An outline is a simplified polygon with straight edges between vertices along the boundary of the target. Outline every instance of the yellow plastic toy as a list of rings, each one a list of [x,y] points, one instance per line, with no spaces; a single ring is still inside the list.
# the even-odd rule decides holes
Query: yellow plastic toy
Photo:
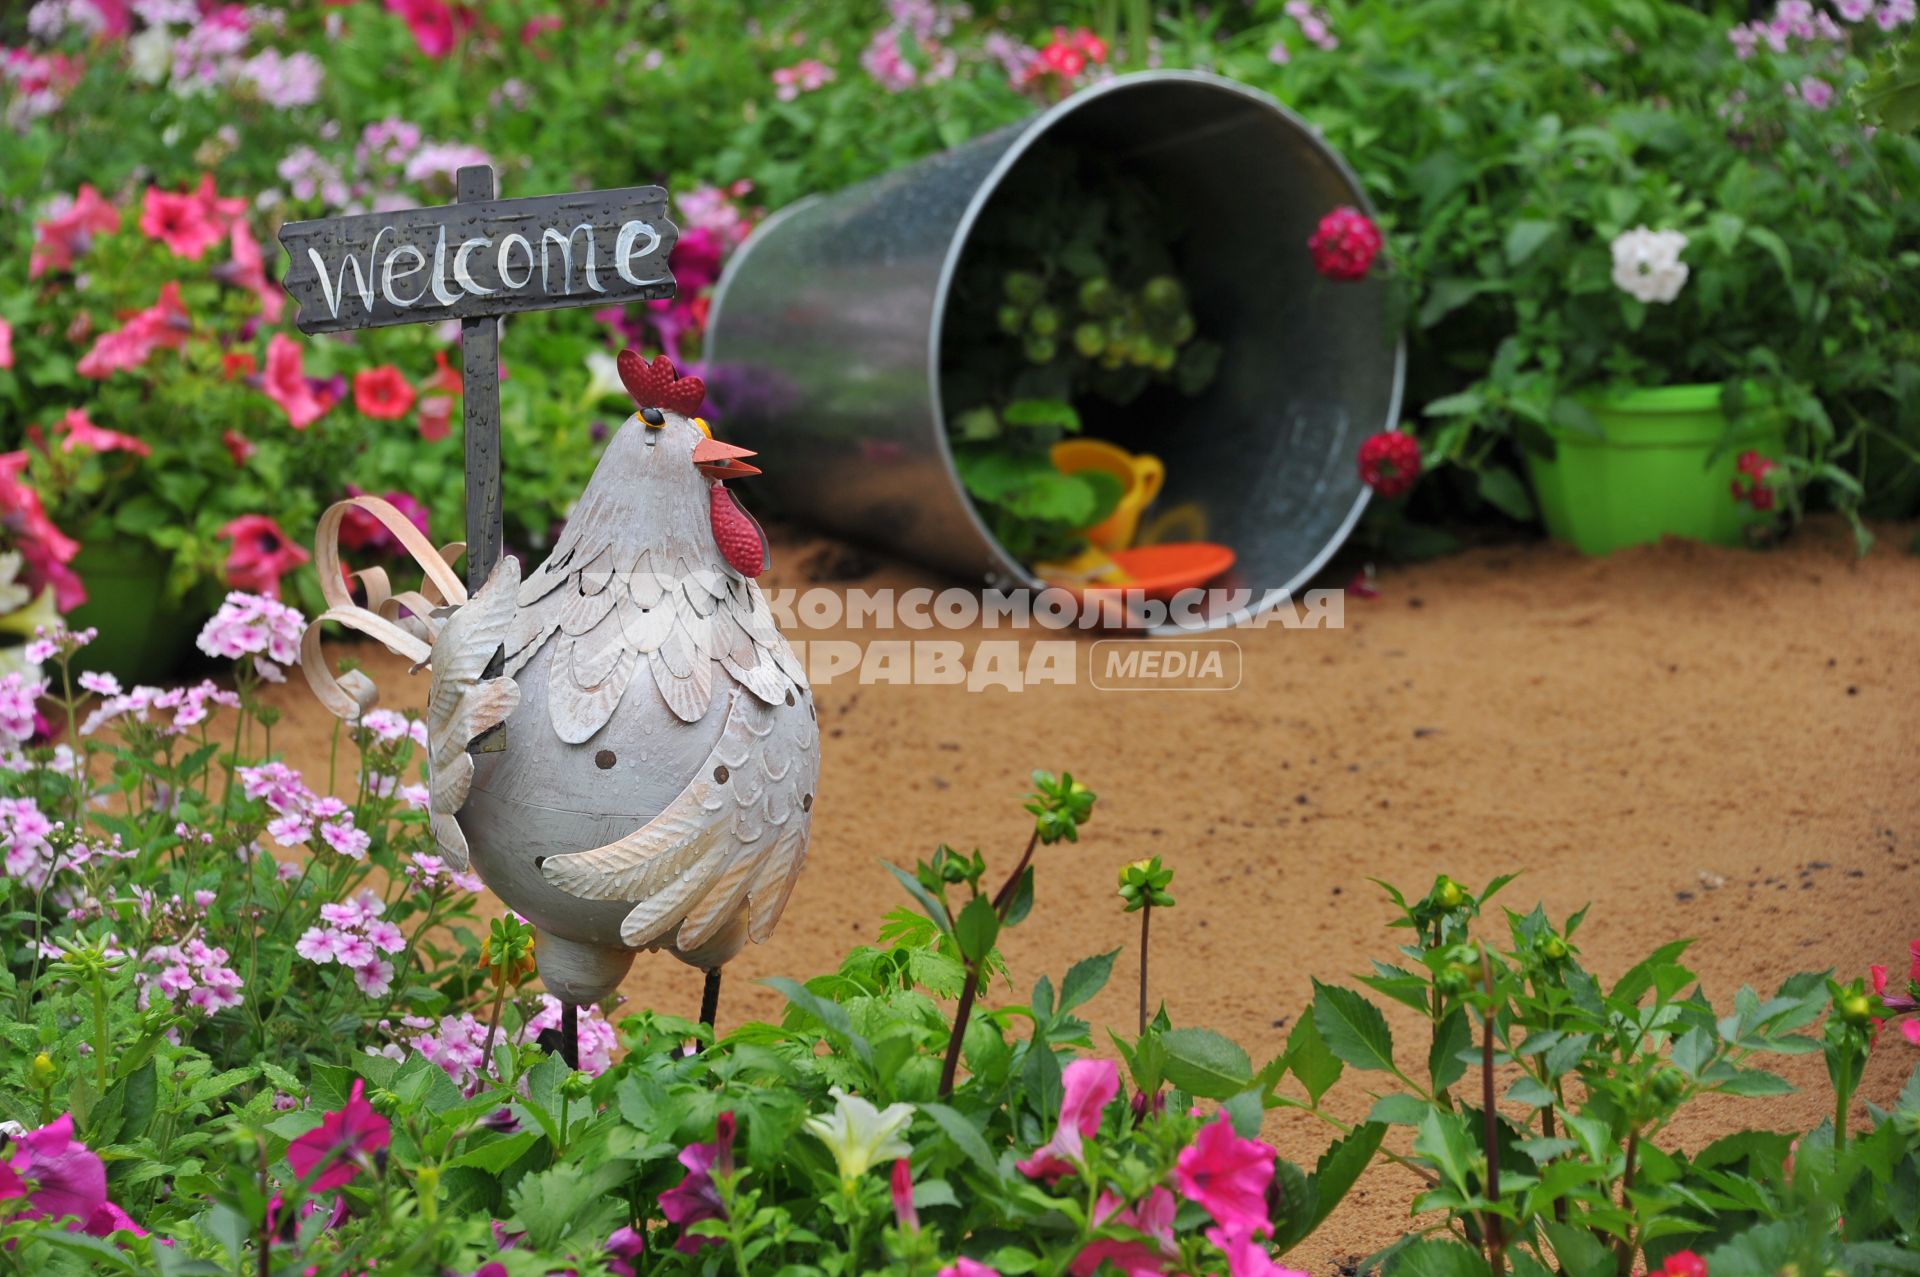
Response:
[[[1091,439],[1070,439],[1054,444],[1050,458],[1058,471],[1068,474],[1094,469],[1112,474],[1125,488],[1117,506],[1106,520],[1084,531],[1087,538],[1096,547],[1109,551],[1127,550],[1134,542],[1143,510],[1159,495],[1166,473],[1160,458],[1147,454],[1135,454],[1108,442]]]

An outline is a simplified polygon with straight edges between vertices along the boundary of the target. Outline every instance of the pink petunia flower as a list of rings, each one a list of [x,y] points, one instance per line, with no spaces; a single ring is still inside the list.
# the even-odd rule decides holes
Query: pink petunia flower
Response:
[[[999,1273],[987,1265],[965,1257],[959,1257],[955,1263],[939,1270],[935,1277],[1000,1277]]]
[[[218,535],[234,543],[225,566],[227,582],[237,589],[263,595],[276,600],[280,597],[281,580],[284,575],[309,561],[309,553],[292,542],[273,519],[266,515],[254,514],[236,518],[223,527]]]
[[[1105,1239],[1091,1242],[1072,1260],[1069,1270],[1073,1277],[1088,1277],[1108,1263],[1129,1277],[1147,1277],[1165,1272],[1180,1253],[1174,1234],[1174,1220],[1179,1206],[1172,1193],[1164,1187],[1157,1187],[1140,1204],[1128,1206],[1115,1193],[1102,1192],[1093,1215],[1098,1225],[1120,1225],[1145,1235],[1143,1240]]]
[[[263,384],[264,392],[287,414],[290,424],[297,430],[304,430],[328,411],[333,403],[332,397],[314,388],[303,373],[303,347],[286,333],[275,333],[269,342]]]
[[[1076,1171],[1083,1154],[1083,1140],[1097,1134],[1103,1110],[1117,1096],[1119,1089],[1118,1065],[1109,1060],[1082,1059],[1069,1064],[1063,1072],[1064,1096],[1060,1118],[1052,1139],[1026,1159],[1016,1163],[1017,1168],[1030,1177],[1052,1182]]]
[[[177,256],[197,261],[223,237],[220,227],[210,216],[206,204],[192,193],[171,193],[149,185],[145,198],[139,226],[148,237],[162,242]]]
[[[443,59],[451,53],[458,38],[453,9],[443,0],[386,0],[386,11],[399,15],[408,26],[421,52],[434,59]]]
[[[102,334],[76,367],[82,376],[103,379],[117,372],[140,367],[156,350],[184,348],[191,334],[192,325],[181,296],[179,282],[171,280],[164,284],[154,305],[130,316],[120,329]]]
[[[105,1168],[100,1157],[74,1138],[72,1115],[63,1114],[48,1125],[15,1137],[6,1165],[13,1176],[9,1183],[21,1186],[13,1195],[27,1198],[26,1218],[65,1219],[76,1221],[69,1227],[80,1229],[107,1200]]]
[[[84,409],[70,409],[55,427],[55,431],[62,439],[61,448],[62,452],[71,452],[78,448],[84,448],[99,453],[126,451],[142,457],[151,456],[151,446],[142,440],[95,425],[87,416]]]
[[[29,260],[29,279],[36,279],[49,270],[65,270],[71,268],[77,256],[88,250],[94,235],[117,231],[121,224],[120,214],[89,184],[82,184],[77,194],[54,216],[36,223],[36,239]]]
[[[318,1127],[294,1139],[287,1149],[288,1163],[310,1193],[318,1194],[344,1187],[356,1177],[362,1165],[391,1143],[391,1124],[364,1100],[364,1081],[356,1077],[343,1109],[327,1113]]]
[[[268,324],[277,324],[282,318],[285,301],[284,291],[266,276],[264,256],[261,247],[243,218],[235,218],[229,233],[230,261],[212,272],[217,280],[253,293],[260,302],[262,320]]]
[[[1176,1181],[1182,1195],[1206,1208],[1218,1224],[1231,1232],[1270,1235],[1273,1229],[1267,1212],[1266,1193],[1274,1174],[1276,1151],[1263,1142],[1239,1137],[1224,1113],[1202,1127],[1191,1145],[1180,1152],[1176,1164]]]
[[[1228,1277],[1307,1277],[1307,1274],[1287,1268],[1275,1261],[1267,1248],[1250,1233],[1232,1231],[1217,1227],[1206,1231],[1206,1237],[1225,1254],[1228,1264]]]
[[[725,1209],[711,1176],[716,1164],[724,1172],[732,1170],[732,1147],[736,1130],[735,1116],[729,1110],[717,1118],[715,1140],[692,1144],[680,1151],[677,1158],[687,1172],[679,1184],[659,1196],[659,1204],[664,1217],[683,1231],[674,1248],[682,1253],[693,1254],[706,1245],[719,1244],[720,1239],[689,1234],[685,1230],[693,1224],[704,1220],[725,1218]]]

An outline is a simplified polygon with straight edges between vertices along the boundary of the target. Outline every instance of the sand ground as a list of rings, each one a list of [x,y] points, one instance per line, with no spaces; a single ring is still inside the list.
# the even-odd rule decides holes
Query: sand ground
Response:
[[[1503,902],[1561,915],[1594,905],[1579,940],[1589,966],[1609,977],[1667,938],[1697,937],[1690,961],[1715,1001],[1807,968],[1834,968],[1849,978],[1874,961],[1899,966],[1920,925],[1920,719],[1916,718],[1920,561],[1904,553],[1913,528],[1883,527],[1880,549],[1856,560],[1840,527],[1816,522],[1785,548],[1762,554],[1672,543],[1592,561],[1544,543],[1478,549],[1427,565],[1380,572],[1375,600],[1348,599],[1343,629],[1241,631],[1244,679],[1232,693],[1151,695],[1055,685],[1018,692],[835,682],[817,686],[825,754],[809,865],[776,936],[729,967],[721,1025],[779,1014],[782,1000],[755,980],[830,970],[848,945],[874,941],[881,914],[904,898],[879,862],[910,863],[940,842],[983,849],[1003,873],[1025,838],[1019,802],[1029,768],[1069,769],[1099,793],[1098,811],[1080,843],[1042,852],[1035,912],[1004,946],[1021,989],[1087,955],[1125,945],[1111,985],[1089,1008],[1097,1027],[1133,1023],[1137,920],[1122,914],[1112,889],[1120,864],[1157,853],[1176,869],[1177,908],[1154,919],[1153,990],[1177,1023],[1212,1027],[1240,1040],[1257,1062],[1278,1052],[1316,977],[1341,982],[1399,943],[1375,876],[1421,891],[1442,870],[1476,888],[1500,872],[1525,871]],[[1409,1182],[1377,1169],[1293,1260],[1317,1272],[1390,1241],[1406,1226]],[[936,577],[779,528],[768,586],[940,586]],[[1816,1055],[1788,1062],[1801,1096],[1710,1105],[1676,1134],[1695,1145],[1739,1124],[1805,1129],[1821,1119],[1826,1085]],[[642,957],[623,990],[635,1002],[694,1013],[701,977],[666,957]],[[320,764],[330,723],[298,682],[282,692],[292,718],[275,732],[298,764]],[[1887,1103],[1920,1055],[1893,1038],[1875,1055],[1861,1099]],[[1312,1119],[1274,1117],[1267,1133],[1288,1158],[1311,1166],[1328,1137]],[[426,681],[363,651],[393,706],[419,706]],[[1355,1118],[1369,1107],[1366,1076],[1349,1075],[1333,1093],[1334,1108]],[[1391,1016],[1408,1063],[1425,1055],[1408,1018]],[[811,637],[928,638],[909,632]]]

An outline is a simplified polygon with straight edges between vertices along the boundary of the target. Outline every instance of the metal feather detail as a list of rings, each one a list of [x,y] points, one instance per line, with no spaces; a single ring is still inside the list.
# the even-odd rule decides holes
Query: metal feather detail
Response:
[[[819,765],[817,724],[812,712],[800,713],[786,700],[770,704],[740,688],[732,688],[724,728],[698,774],[660,814],[635,833],[593,850],[549,857],[542,866],[543,877],[556,888],[583,899],[637,902],[622,924],[621,939],[635,948],[671,944],[682,952],[697,950],[721,934],[746,905],[746,932],[757,943],[772,933],[804,862]]]
[[[519,703],[520,689],[511,677],[485,677],[486,667],[503,645],[515,613],[520,577],[518,560],[508,555],[502,558],[478,592],[443,623],[432,645],[430,697],[427,714],[429,757],[430,822],[434,837],[450,863],[464,870],[470,861],[467,840],[456,818],[467,800],[474,774],[474,762],[467,748],[475,739],[507,720]]]

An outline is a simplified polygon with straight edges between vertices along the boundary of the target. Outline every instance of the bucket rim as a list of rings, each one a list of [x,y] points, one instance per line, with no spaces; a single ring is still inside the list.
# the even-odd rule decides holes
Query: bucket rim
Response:
[[[929,404],[937,452],[979,535],[1002,565],[1009,580],[1032,589],[1045,588],[1045,582],[1009,554],[989,530],[961,480],[953,456],[942,396],[940,356],[951,289],[975,226],[1015,165],[1042,139],[1067,118],[1092,103],[1113,94],[1156,84],[1186,84],[1232,94],[1264,107],[1285,120],[1340,177],[1355,205],[1374,221],[1378,216],[1356,173],[1313,127],[1269,93],[1228,77],[1190,69],[1149,69],[1116,76],[1086,87],[1014,127],[1018,132],[975,188],[950,237],[935,285],[927,349]],[[1264,591],[1250,610],[1254,616],[1277,605],[1320,571],[1346,541],[1368,505],[1371,491],[1363,486],[1334,534],[1287,584]],[[1393,383],[1384,429],[1399,421],[1404,387],[1405,335],[1395,339]],[[1211,631],[1236,624],[1237,616],[1225,612],[1199,626],[1160,626],[1148,631],[1157,636]]]

